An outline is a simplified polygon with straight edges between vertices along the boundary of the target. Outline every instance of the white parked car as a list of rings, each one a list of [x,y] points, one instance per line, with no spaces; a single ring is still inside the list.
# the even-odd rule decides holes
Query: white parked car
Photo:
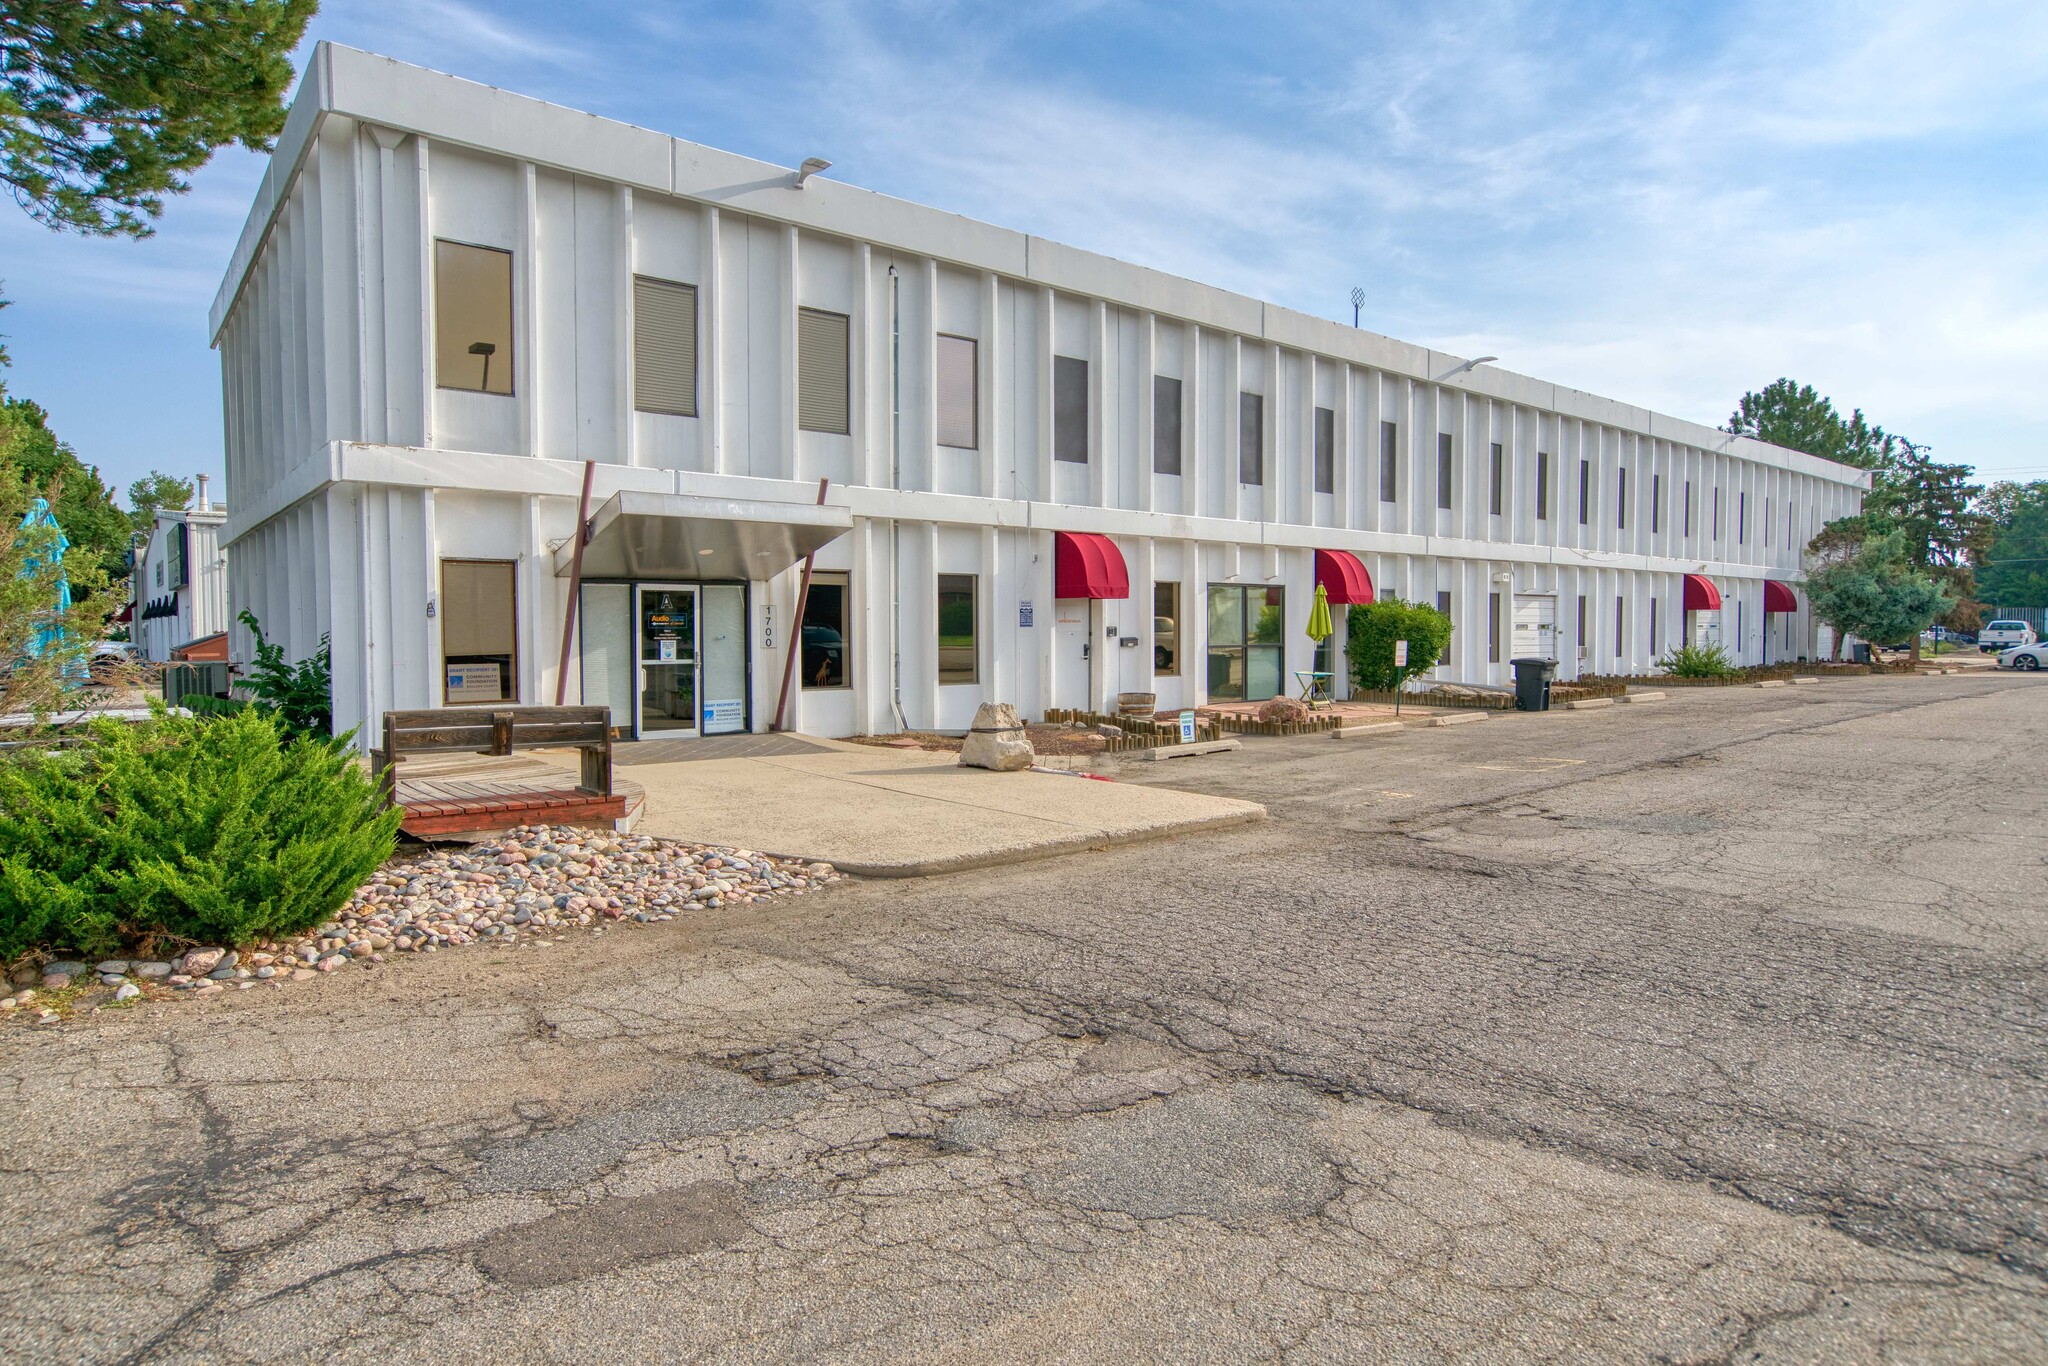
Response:
[[[2023,620],[2006,619],[1989,622],[1978,633],[1979,650],[1985,653],[1999,652],[2022,646],[2030,646],[2037,643],[2038,636],[2031,626]]]
[[[2048,644],[2036,643],[2008,649],[2000,653],[1996,665],[2001,668],[2011,668],[2023,671],[2038,671],[2048,659]]]

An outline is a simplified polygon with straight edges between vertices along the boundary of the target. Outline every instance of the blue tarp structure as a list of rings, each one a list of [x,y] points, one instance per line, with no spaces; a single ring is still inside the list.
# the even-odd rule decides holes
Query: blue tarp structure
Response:
[[[67,576],[63,572],[62,561],[69,545],[45,498],[38,497],[32,500],[19,526],[25,531],[46,525],[54,534],[54,539],[45,554],[28,556],[21,570],[24,576],[35,574],[53,558],[58,567],[55,608],[49,620],[39,626],[36,635],[29,645],[30,655],[38,657],[63,640],[62,616],[70,609],[72,602]]]

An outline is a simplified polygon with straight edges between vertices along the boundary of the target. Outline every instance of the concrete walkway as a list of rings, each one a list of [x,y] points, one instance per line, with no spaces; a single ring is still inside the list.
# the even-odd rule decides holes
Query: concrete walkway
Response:
[[[872,877],[913,877],[1031,859],[1082,849],[1259,821],[1267,815],[1263,806],[1230,798],[1096,780],[1060,773],[997,773],[959,767],[953,755],[817,742],[830,747],[820,753],[634,765],[633,778],[647,793],[637,832],[829,861],[847,872]]]

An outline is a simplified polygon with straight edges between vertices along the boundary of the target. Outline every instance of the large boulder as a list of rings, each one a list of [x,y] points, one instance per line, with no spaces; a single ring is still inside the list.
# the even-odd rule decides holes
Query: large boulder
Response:
[[[1018,771],[1028,769],[1035,763],[1035,754],[1024,725],[1014,706],[1006,703],[982,703],[977,711],[970,731],[963,741],[959,762],[961,766],[972,766],[997,771]]]

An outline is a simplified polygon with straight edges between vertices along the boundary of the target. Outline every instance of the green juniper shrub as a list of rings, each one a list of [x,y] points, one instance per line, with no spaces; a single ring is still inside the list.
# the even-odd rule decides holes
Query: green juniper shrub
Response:
[[[1393,595],[1381,595],[1373,604],[1352,604],[1347,620],[1347,654],[1355,683],[1363,690],[1392,691],[1402,679],[1424,672],[1442,655],[1450,639],[1451,619],[1431,606],[1406,602]],[[1408,641],[1408,663],[1404,670],[1395,668],[1395,641]]]
[[[383,809],[376,788],[352,761],[345,738],[287,736],[276,716],[254,707],[221,716],[184,717],[162,713],[143,725],[98,722],[84,745],[65,751],[25,752],[0,764],[0,957],[42,948],[106,954],[125,943],[147,946],[159,941],[238,944],[302,931],[328,918],[393,851],[400,811]]]
[[[1731,663],[1723,649],[1717,644],[1685,644],[1671,651],[1658,661],[1658,666],[1666,673],[1674,677],[1706,679],[1732,677],[1741,671]]]

